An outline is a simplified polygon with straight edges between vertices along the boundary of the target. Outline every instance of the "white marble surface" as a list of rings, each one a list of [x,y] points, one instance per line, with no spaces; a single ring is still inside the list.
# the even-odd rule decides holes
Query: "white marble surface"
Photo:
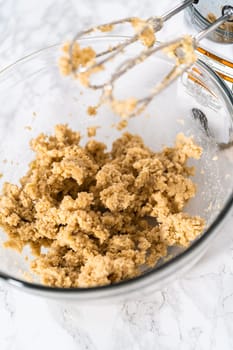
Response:
[[[141,349],[154,350],[198,350],[233,349],[233,210],[204,258],[186,276],[153,295],[147,300],[134,301],[125,304],[98,306],[76,306],[35,297],[7,287],[0,284],[0,350],[7,350],[67,349],[94,350],[137,350]],[[152,0],[113,0],[42,0],[38,1],[22,0],[0,0],[0,68],[26,54],[45,46],[61,41],[74,33],[83,26],[129,15],[149,16],[156,12],[156,8],[167,8],[171,0],[156,2]],[[174,30],[180,30],[183,16],[174,19]],[[162,35],[166,36],[168,32],[164,30]]]

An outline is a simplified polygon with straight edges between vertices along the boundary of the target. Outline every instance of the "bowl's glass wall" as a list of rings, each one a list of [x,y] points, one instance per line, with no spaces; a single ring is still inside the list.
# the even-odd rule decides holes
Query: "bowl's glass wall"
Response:
[[[120,120],[107,106],[102,106],[95,117],[87,116],[86,111],[88,106],[97,104],[99,92],[82,89],[74,79],[60,77],[56,63],[60,49],[56,46],[42,51],[12,66],[0,74],[0,172],[4,175],[0,180],[0,187],[6,181],[17,183],[26,170],[29,162],[33,158],[33,154],[29,147],[29,141],[41,132],[52,133],[55,125],[59,123],[66,123],[75,129],[80,130],[83,136],[82,143],[87,142],[86,127],[94,125],[102,126],[97,131],[97,139],[105,142],[110,146],[113,140],[120,136],[121,132],[111,126]],[[186,75],[179,79],[156,98],[142,115],[131,119],[126,130],[141,135],[147,145],[154,150],[158,150],[165,145],[173,145],[177,133],[183,132],[187,135],[193,135],[195,139],[203,148],[203,156],[201,160],[192,162],[196,167],[196,174],[193,180],[199,185],[196,197],[190,201],[186,209],[191,214],[203,216],[207,221],[207,229],[213,222],[232,194],[233,186],[233,161],[232,148],[226,148],[221,145],[228,143],[232,134],[232,122],[233,108],[222,87],[201,63],[197,63],[199,84]],[[158,80],[170,63],[159,57],[153,57],[143,68],[139,66],[135,74],[131,74],[121,81],[118,86],[121,96],[128,96],[131,91],[142,94]],[[28,281],[28,264],[20,254],[0,246],[1,272]],[[202,110],[206,115],[208,119],[211,137],[207,136],[205,131],[199,122],[193,119],[191,111],[194,107]],[[6,235],[1,230],[0,234],[1,244],[6,239]],[[102,44],[101,40],[94,43],[100,48]],[[25,249],[24,255],[30,255],[29,251]],[[175,254],[181,252],[176,249]],[[197,73],[194,71],[195,78]],[[108,43],[112,42],[111,38]]]

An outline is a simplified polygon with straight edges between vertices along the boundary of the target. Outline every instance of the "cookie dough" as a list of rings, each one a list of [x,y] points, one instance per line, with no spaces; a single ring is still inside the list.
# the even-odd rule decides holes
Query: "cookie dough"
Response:
[[[98,106],[89,106],[87,109],[87,114],[90,116],[95,116],[97,113]]]
[[[149,21],[146,21],[136,17],[134,18],[132,18],[131,23],[137,35],[139,35],[139,39],[143,44],[145,46],[149,48],[149,47],[153,46],[156,40],[155,33],[153,26]]]
[[[83,86],[88,87],[90,83],[90,79],[91,75],[96,73],[104,69],[104,66],[99,65],[95,67],[97,55],[95,51],[92,47],[86,47],[82,48],[79,44],[80,43],[76,41],[72,43],[72,51],[71,48],[71,43],[67,42],[63,45],[62,49],[63,53],[59,60],[58,64],[60,72],[62,75],[66,76],[71,74],[80,81]],[[149,48],[154,44],[156,40],[153,25],[149,22],[135,17],[128,21],[132,26],[139,39],[143,45]],[[109,32],[113,30],[114,26],[110,24],[106,24],[104,25],[96,26],[94,30],[99,30],[102,32]],[[86,71],[80,72],[80,68],[86,68]],[[109,52],[113,49],[109,48]]]
[[[87,87],[89,84],[89,80],[92,74],[94,74],[102,70],[104,68],[101,66],[94,66],[96,62],[96,53],[92,47],[87,47],[81,48],[77,42],[73,42],[71,58],[70,55],[70,43],[68,42],[63,45],[62,49],[64,54],[59,58],[59,62],[58,62],[60,73],[65,76],[73,74],[74,78],[78,79],[83,86]],[[88,68],[88,70],[83,72],[79,72],[79,69],[84,67]]]
[[[87,128],[87,135],[88,137],[92,137],[96,136],[96,132],[99,127],[97,126],[91,126]]]
[[[67,125],[57,125],[53,136],[42,134],[31,141],[31,147],[35,153],[35,159],[30,163],[28,172],[21,178],[19,186],[5,182],[0,199],[0,225],[9,236],[5,246],[22,251],[25,246],[30,245],[35,258],[31,263],[31,270],[40,276],[42,283],[57,287],[89,287],[110,284],[138,276],[145,267],[154,267],[159,259],[166,256],[168,247],[176,245],[186,247],[202,233],[205,224],[202,218],[185,213],[183,209],[188,200],[195,195],[196,187],[190,178],[195,170],[187,165],[187,159],[192,158],[199,159],[201,155],[201,148],[195,144],[193,140],[181,134],[177,136],[174,147],[167,147],[159,152],[154,152],[147,147],[139,136],[125,133],[113,143],[111,151],[106,151],[106,144],[90,139],[84,147],[80,146],[80,133],[69,129]]]
[[[221,24],[219,28],[220,28],[225,31],[229,32],[233,32],[233,22],[228,21]],[[207,16],[207,20],[211,23],[215,22],[217,19],[216,15],[213,13],[208,13]]]

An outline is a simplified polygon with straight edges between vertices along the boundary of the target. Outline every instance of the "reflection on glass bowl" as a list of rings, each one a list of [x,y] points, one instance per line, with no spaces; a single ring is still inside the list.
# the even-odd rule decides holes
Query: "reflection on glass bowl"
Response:
[[[202,62],[198,61],[192,69],[155,98],[143,114],[130,120],[125,130],[141,136],[147,146],[154,150],[159,150],[164,146],[173,144],[177,133],[182,132],[187,136],[193,135],[195,140],[203,149],[203,155],[200,161],[195,162],[196,172],[194,180],[198,187],[197,195],[189,203],[186,209],[190,214],[203,216],[207,223],[205,233],[186,249],[171,249],[172,258],[160,262],[155,268],[147,270],[139,277],[116,284],[101,287],[72,289],[51,288],[28,280],[29,265],[24,256],[30,256],[30,251],[26,249],[22,255],[13,250],[0,247],[1,266],[0,271],[0,278],[10,284],[32,293],[55,298],[74,299],[78,301],[115,300],[122,300],[151,293],[193,266],[207,248],[232,205],[233,199],[233,161],[232,150],[229,145],[232,140],[233,128],[233,97],[217,75]],[[41,132],[52,133],[56,124],[67,123],[71,128],[81,131],[83,145],[86,141],[86,128],[94,124],[101,126],[97,134],[97,139],[106,143],[109,147],[121,132],[111,127],[120,120],[106,105],[101,106],[95,118],[87,117],[86,111],[89,106],[97,103],[101,92],[82,89],[74,79],[61,77],[58,72],[57,61],[59,54],[59,46],[55,45],[28,56],[22,59],[0,72],[0,98],[1,102],[0,127],[0,160],[3,176],[0,180],[1,185],[6,181],[17,184],[21,176],[25,174],[28,164],[34,156],[29,148],[29,141]],[[126,97],[131,93],[142,95],[153,86],[153,82],[158,80],[170,63],[160,57],[151,57],[144,67],[138,66],[135,72],[130,73],[119,82],[118,90],[121,97]],[[121,38],[106,37],[101,38],[84,39],[82,43],[94,46],[97,51]],[[193,108],[203,112],[207,119],[209,134],[204,128],[199,119],[193,117]],[[1,242],[6,241],[6,234],[1,230],[0,235]],[[134,47],[124,55],[133,55]]]

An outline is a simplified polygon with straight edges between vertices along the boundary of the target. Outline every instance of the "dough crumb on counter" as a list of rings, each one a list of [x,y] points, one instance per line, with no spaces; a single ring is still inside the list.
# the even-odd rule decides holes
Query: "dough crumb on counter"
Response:
[[[97,114],[97,110],[98,106],[89,106],[87,109],[87,114],[90,116],[95,116]]]
[[[87,135],[88,137],[92,137],[96,136],[96,132],[99,127],[100,126],[91,126],[87,128]]]
[[[20,180],[20,186],[5,182],[0,199],[0,225],[9,237],[4,246],[16,249],[21,252],[25,246],[30,245],[34,257],[30,269],[39,276],[45,285],[70,288],[77,287],[90,287],[110,284],[138,276],[143,266],[154,267],[160,258],[166,257],[168,247],[176,245],[186,247],[203,232],[205,224],[203,219],[184,212],[184,208],[189,199],[195,196],[196,186],[189,177],[194,174],[194,169],[186,164],[189,158],[199,159],[202,152],[201,148],[195,144],[192,138],[188,138],[181,134],[177,135],[174,147],[166,147],[160,151],[154,152],[145,145],[141,137],[126,133],[112,143],[112,149],[108,151],[104,143],[92,139],[83,147],[79,144],[81,137],[80,133],[72,130],[66,125],[56,125],[54,135],[49,136],[42,133],[31,141],[31,147],[35,154],[35,158],[29,165],[28,171]]]
[[[121,131],[122,130],[128,126],[128,120],[126,119],[122,119],[116,126],[117,130]]]

